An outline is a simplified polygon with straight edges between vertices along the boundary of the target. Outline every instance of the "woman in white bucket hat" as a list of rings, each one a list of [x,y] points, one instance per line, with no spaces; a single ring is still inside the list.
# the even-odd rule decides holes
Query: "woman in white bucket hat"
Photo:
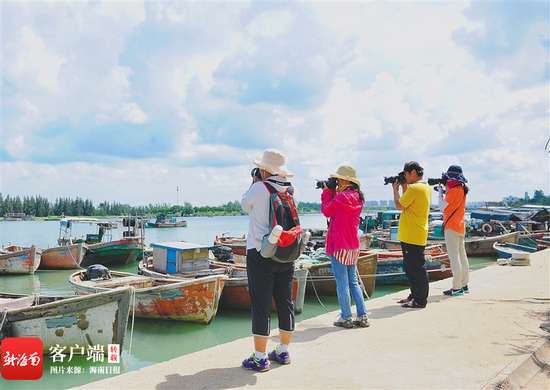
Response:
[[[255,352],[241,363],[244,368],[262,372],[270,369],[269,359],[282,364],[290,364],[290,359],[288,349],[295,326],[294,310],[292,300],[292,289],[294,269],[294,262],[280,263],[270,258],[264,258],[260,253],[263,237],[271,232],[272,228],[269,217],[270,205],[270,194],[263,181],[267,182],[279,192],[283,192],[292,185],[287,179],[294,176],[286,166],[286,157],[282,151],[275,149],[266,149],[261,157],[255,157],[253,161],[258,168],[258,172],[252,171],[253,183],[241,200],[241,206],[244,211],[249,213],[249,229],[247,239],[247,271],[249,292],[251,301],[252,325]],[[268,337],[269,337],[272,299],[274,300],[277,312],[280,342],[272,352],[266,353]],[[296,206],[298,205],[298,191],[294,188],[293,198]]]

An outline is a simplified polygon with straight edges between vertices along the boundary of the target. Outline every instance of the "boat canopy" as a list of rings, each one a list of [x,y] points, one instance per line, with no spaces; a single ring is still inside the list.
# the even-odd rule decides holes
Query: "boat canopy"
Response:
[[[209,250],[212,246],[213,245],[208,245],[198,244],[186,242],[165,242],[163,243],[152,243],[151,245],[153,248],[156,247],[167,249],[175,250],[177,251],[181,250],[200,249],[208,248]]]
[[[97,224],[101,223],[101,220],[94,218],[81,218],[71,217],[67,217],[62,219],[61,218],[60,225],[66,227],[70,227],[71,224],[76,223],[80,223]]]

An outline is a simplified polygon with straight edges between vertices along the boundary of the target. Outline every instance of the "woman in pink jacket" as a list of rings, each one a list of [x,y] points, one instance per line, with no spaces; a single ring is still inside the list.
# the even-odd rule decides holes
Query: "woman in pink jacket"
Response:
[[[337,187],[333,189],[327,188],[326,182],[322,185],[324,189],[321,196],[321,211],[330,221],[326,239],[326,252],[330,257],[336,283],[338,300],[341,311],[339,318],[334,322],[334,326],[341,326],[347,328],[351,328],[355,325],[367,328],[370,324],[362,292],[359,286],[356,274],[359,251],[359,237],[358,233],[359,219],[364,203],[364,196],[360,189],[360,184],[354,167],[344,165],[339,167],[336,173],[329,177],[337,179]],[[351,309],[350,291],[357,309],[357,318],[353,319]]]

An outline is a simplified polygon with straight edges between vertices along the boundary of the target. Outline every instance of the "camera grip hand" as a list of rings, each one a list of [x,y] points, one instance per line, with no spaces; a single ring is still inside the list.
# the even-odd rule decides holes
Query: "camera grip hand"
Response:
[[[443,197],[443,188],[439,185],[437,188],[438,194],[439,192],[439,197]]]

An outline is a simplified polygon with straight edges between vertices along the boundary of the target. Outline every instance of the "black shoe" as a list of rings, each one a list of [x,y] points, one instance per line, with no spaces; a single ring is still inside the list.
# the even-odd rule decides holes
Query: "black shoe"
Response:
[[[426,306],[427,305],[422,305],[418,304],[414,299],[412,301],[405,303],[402,304],[402,307],[407,308],[425,308]]]

